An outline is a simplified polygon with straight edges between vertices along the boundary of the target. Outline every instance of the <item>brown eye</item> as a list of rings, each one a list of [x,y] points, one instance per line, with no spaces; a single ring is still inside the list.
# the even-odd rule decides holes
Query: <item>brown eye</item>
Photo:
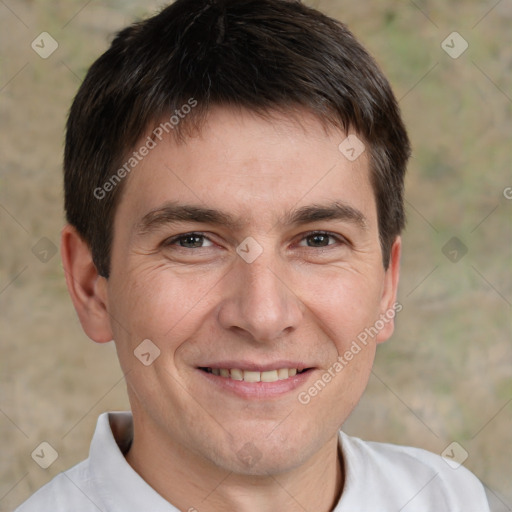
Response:
[[[188,248],[194,247],[201,247],[203,242],[203,237],[200,235],[187,235],[180,238],[179,241],[180,246]]]
[[[200,233],[188,233],[171,238],[165,242],[165,246],[170,246],[179,245],[179,247],[190,249],[207,247],[213,245],[211,241],[204,235]]]
[[[301,243],[306,240],[306,247],[318,248],[327,247],[336,244],[334,243],[330,243],[330,240],[334,240],[334,241],[339,243],[343,243],[343,240],[339,237],[329,233],[323,232],[316,232],[308,234],[304,237],[299,245],[305,246]]]
[[[310,243],[310,246],[317,247],[323,247],[329,245],[329,235],[321,234],[315,234],[307,237],[308,243]]]

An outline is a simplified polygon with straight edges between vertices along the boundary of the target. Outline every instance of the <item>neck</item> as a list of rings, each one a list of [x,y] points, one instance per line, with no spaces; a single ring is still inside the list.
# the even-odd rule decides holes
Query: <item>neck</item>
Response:
[[[129,451],[126,455],[127,461],[139,475],[165,499],[181,510],[192,512],[219,512],[227,510],[236,510],[240,512],[254,512],[264,510],[284,510],[294,512],[302,512],[306,510],[314,510],[318,512],[329,512],[333,510],[340,498],[344,481],[343,461],[337,436],[331,439],[316,453],[302,465],[283,473],[260,476],[237,474],[216,466],[207,460],[168,439],[163,442],[157,432],[151,432],[150,426],[144,423],[144,429],[134,418],[134,438]]]

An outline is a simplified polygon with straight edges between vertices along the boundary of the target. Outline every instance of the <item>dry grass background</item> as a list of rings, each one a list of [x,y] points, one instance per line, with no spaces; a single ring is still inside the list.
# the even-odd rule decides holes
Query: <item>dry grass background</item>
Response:
[[[348,433],[369,439],[419,446],[441,453],[450,442],[457,441],[470,453],[465,463],[485,484],[495,511],[512,510],[512,374],[511,311],[512,201],[504,198],[503,189],[511,186],[512,84],[512,1],[370,0],[362,2],[320,0],[307,2],[346,22],[377,59],[395,88],[415,148],[407,181],[408,226],[406,231],[400,297],[403,307],[394,337],[380,348],[367,393],[344,428]],[[101,411],[128,408],[124,384],[113,347],[94,344],[83,334],[67,294],[58,253],[46,263],[39,262],[30,249],[44,236],[57,246],[63,222],[61,164],[64,128],[67,110],[88,66],[107,47],[112,32],[159,7],[156,2],[103,0],[32,1],[0,0],[0,325],[1,331],[0,418],[0,511],[11,510],[54,475],[86,457],[96,418]],[[47,471],[38,467],[29,455],[43,439],[53,444],[60,456]],[[59,49],[45,61],[29,47],[33,39],[45,30],[59,42]],[[450,32],[457,31],[470,43],[467,51],[454,61],[439,46]],[[457,236],[469,250],[457,264],[448,260],[441,250],[450,237]]]

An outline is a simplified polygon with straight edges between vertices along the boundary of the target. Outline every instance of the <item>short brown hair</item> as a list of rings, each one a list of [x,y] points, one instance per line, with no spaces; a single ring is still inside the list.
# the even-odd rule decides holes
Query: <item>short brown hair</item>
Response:
[[[95,265],[101,275],[108,277],[114,217],[125,180],[112,184],[101,198],[96,191],[115,176],[116,171],[151,125],[175,113],[194,99],[194,106],[170,131],[179,141],[192,126],[198,129],[211,106],[237,107],[261,113],[305,107],[323,121],[347,131],[351,127],[367,146],[378,215],[379,231],[384,267],[388,267],[392,243],[405,225],[403,201],[404,174],[410,153],[409,140],[391,87],[373,59],[354,37],[344,24],[298,2],[286,0],[178,0],[155,16],[127,27],[117,34],[110,47],[90,68],[73,102],[67,124],[64,164],[65,209],[68,222],[74,226],[90,247]]]

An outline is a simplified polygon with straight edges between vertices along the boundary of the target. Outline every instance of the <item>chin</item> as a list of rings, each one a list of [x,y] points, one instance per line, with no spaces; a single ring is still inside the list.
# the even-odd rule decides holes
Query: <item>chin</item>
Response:
[[[279,425],[272,430],[268,428],[255,431],[248,428],[239,430],[237,435],[229,436],[229,441],[224,445],[224,449],[219,450],[219,443],[211,447],[210,460],[217,466],[229,471],[240,475],[265,476],[287,472],[301,465],[318,450],[322,443],[313,434],[315,429],[301,429],[296,426],[280,429]]]
[[[275,475],[288,472],[301,465],[304,461],[304,452],[303,447],[294,447],[290,449],[284,447],[278,451],[271,447],[266,447],[262,450],[258,448],[252,442],[247,442],[237,453],[233,454],[227,459],[220,460],[215,462],[218,466],[222,467],[226,470],[239,475],[268,477],[270,475]]]

